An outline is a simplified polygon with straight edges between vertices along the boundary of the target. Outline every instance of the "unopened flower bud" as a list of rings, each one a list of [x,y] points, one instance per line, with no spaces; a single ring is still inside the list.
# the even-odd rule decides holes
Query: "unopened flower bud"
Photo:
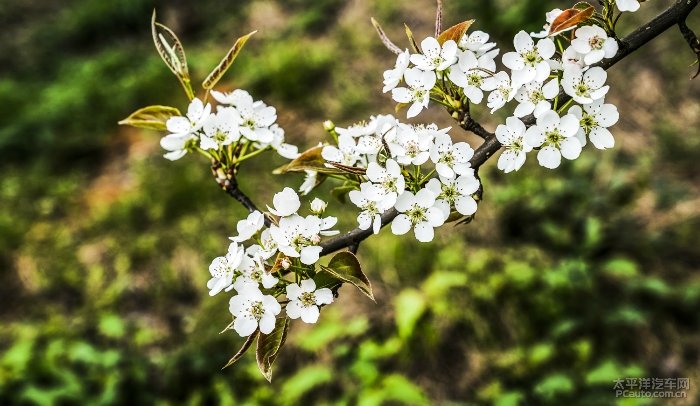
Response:
[[[291,265],[291,263],[289,259],[287,258],[283,258],[281,262],[282,267],[286,270],[288,270]]]
[[[322,200],[318,198],[316,198],[310,203],[312,213],[315,214],[322,214],[325,210],[327,206],[327,203]]]

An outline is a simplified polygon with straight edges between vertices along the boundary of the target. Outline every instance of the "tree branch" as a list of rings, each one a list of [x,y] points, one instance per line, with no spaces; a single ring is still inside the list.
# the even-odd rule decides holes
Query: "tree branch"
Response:
[[[596,65],[608,69],[673,26],[683,21],[698,4],[700,0],[676,0],[673,5],[646,24],[638,28],[622,40],[618,52],[615,56]],[[501,148],[501,145],[493,134],[484,129],[474,121],[469,127],[475,126],[474,130],[482,132],[483,136],[471,129],[467,129],[486,139],[476,150],[470,162],[472,167],[477,169],[482,165]],[[373,234],[371,227],[365,231],[357,228],[332,239],[328,240],[320,245],[323,249],[321,255],[326,255],[341,249],[356,245]],[[393,208],[382,215],[382,228],[391,222],[399,213]],[[527,126],[535,123],[535,117],[530,115],[523,120]],[[559,96],[560,103],[564,103],[571,98],[562,91]]]
[[[698,72],[690,79],[695,79],[700,73],[700,41],[694,31],[689,28],[686,23],[685,19],[682,21],[678,22],[678,26],[683,37],[686,41],[691,49],[696,55],[696,62],[698,65]]]
[[[212,173],[217,183],[226,193],[235,199],[251,213],[255,211],[259,211],[254,203],[244,192],[239,189],[235,174],[235,170],[224,170],[220,163],[214,162],[211,167]],[[270,227],[271,221],[266,214],[264,217],[264,223],[266,227]]]
[[[617,54],[610,59],[606,59],[593,66],[599,66],[606,70],[667,30],[673,26],[685,20],[690,13],[698,4],[700,0],[676,0],[673,5],[646,24],[639,27],[625,38],[621,40],[620,47]],[[494,137],[488,139],[476,149],[475,153],[470,162],[472,167],[476,168],[480,166],[501,148],[501,144]],[[558,96],[560,104],[566,103],[571,97],[562,91]],[[533,115],[529,115],[522,120],[528,126],[533,125],[536,120]]]
[[[490,138],[495,137],[495,134],[487,130],[479,123],[472,118],[470,112],[470,106],[469,102],[464,103],[465,108],[457,110],[449,111],[452,116],[456,111],[457,115],[456,119],[461,127],[465,130],[473,133],[485,140]]]

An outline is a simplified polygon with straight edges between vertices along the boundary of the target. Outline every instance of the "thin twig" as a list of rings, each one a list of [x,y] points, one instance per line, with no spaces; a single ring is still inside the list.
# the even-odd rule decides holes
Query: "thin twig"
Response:
[[[442,21],[443,5],[442,0],[437,0],[436,20],[435,23],[435,39],[439,36],[442,31]]]
[[[390,40],[386,34],[377,21],[373,18],[371,18],[371,21],[380,38],[385,47],[395,54],[398,55],[402,53],[402,50]]]

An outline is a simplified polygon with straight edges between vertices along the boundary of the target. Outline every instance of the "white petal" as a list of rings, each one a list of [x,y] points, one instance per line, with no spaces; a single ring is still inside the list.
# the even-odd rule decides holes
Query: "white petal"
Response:
[[[300,312],[301,318],[303,322],[311,324],[316,323],[318,319],[320,314],[319,309],[316,305],[312,305],[307,307],[301,308]]]
[[[404,214],[399,214],[394,220],[391,224],[391,229],[393,234],[398,235],[403,235],[407,233],[411,228],[412,224],[408,216]]]
[[[560,145],[561,151],[561,155],[565,158],[571,160],[578,158],[581,152],[582,148],[581,144],[577,138],[572,136],[571,138],[568,138],[562,141]]]
[[[271,312],[266,312],[261,318],[259,322],[260,332],[264,334],[268,334],[272,332],[274,328],[276,320],[275,316]]]
[[[557,168],[560,164],[561,160],[561,154],[559,150],[553,147],[549,146],[540,150],[537,156],[539,164],[546,168],[553,169]]]
[[[251,317],[246,317],[240,316],[235,319],[234,324],[234,330],[242,337],[249,336],[257,329],[258,325],[257,321]]]
[[[596,148],[600,149],[604,149],[613,148],[615,143],[614,138],[609,130],[605,128],[600,127],[596,127],[591,130],[589,137],[591,142]]]
[[[474,214],[477,210],[477,204],[475,200],[470,196],[460,196],[455,199],[455,207],[458,212],[464,215],[470,215]]]
[[[292,319],[297,319],[300,317],[301,313],[301,306],[299,301],[297,300],[292,300],[287,304],[286,308],[286,312],[288,316]]]
[[[421,222],[415,225],[414,231],[416,239],[421,242],[431,242],[434,238],[434,228],[427,222]]]
[[[316,300],[316,304],[318,305],[331,304],[333,301],[333,295],[331,290],[327,288],[321,288],[323,289],[319,289],[314,293]]]

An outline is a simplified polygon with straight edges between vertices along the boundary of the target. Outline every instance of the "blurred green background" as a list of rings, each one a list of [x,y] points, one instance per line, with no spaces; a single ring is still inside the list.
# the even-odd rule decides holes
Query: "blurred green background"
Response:
[[[588,147],[581,158],[552,172],[537,166],[533,157],[519,173],[504,176],[491,161],[480,172],[486,191],[476,219],[471,225],[442,228],[433,244],[422,244],[384,232],[362,244],[359,255],[375,288],[376,305],[346,286],[313,328],[294,322],[289,343],[278,360],[271,386],[259,375],[252,352],[232,368],[220,369],[243,342],[235,333],[218,334],[230,319],[226,295],[209,298],[206,287],[209,260],[223,252],[244,211],[214,185],[207,163],[193,155],[172,164],[161,157],[159,134],[118,127],[115,122],[148,103],[187,106],[178,84],[154,51],[148,27],[153,2],[138,0],[9,1],[0,6],[0,236],[0,404],[302,404],[417,405],[616,404],[612,380],[627,377],[689,377],[688,398],[673,404],[698,404],[700,379],[700,186],[697,161],[700,156],[700,81],[690,82],[692,55],[675,28],[611,70],[609,100],[619,106],[622,119],[615,129],[616,149],[603,152]],[[185,44],[194,81],[199,83],[239,35],[259,29],[224,80],[223,89],[241,87],[278,108],[280,122],[293,142],[308,148],[324,138],[321,122],[328,118],[343,126],[373,114],[393,112],[391,97],[381,94],[381,73],[395,62],[373,33],[368,17],[375,16],[398,44],[404,45],[402,22],[408,23],[419,38],[433,33],[434,1],[397,2],[390,0],[256,1],[157,1],[158,18],[176,31]],[[549,0],[490,1],[446,0],[445,26],[472,18],[507,50],[518,29],[539,30],[546,10],[575,3]],[[260,159],[243,168],[242,187],[262,203],[284,185],[299,186],[301,177],[275,178],[269,171],[284,161],[276,157]],[[656,0],[622,20],[622,34],[652,17],[669,2]],[[453,126],[447,114],[435,108],[420,119]],[[455,128],[452,135],[478,145],[479,141]],[[503,118],[482,114],[491,129]],[[341,220],[346,229],[356,224],[349,214]],[[330,210],[354,212],[332,201]],[[688,22],[700,29],[700,11]],[[625,404],[650,404],[630,398]]]

